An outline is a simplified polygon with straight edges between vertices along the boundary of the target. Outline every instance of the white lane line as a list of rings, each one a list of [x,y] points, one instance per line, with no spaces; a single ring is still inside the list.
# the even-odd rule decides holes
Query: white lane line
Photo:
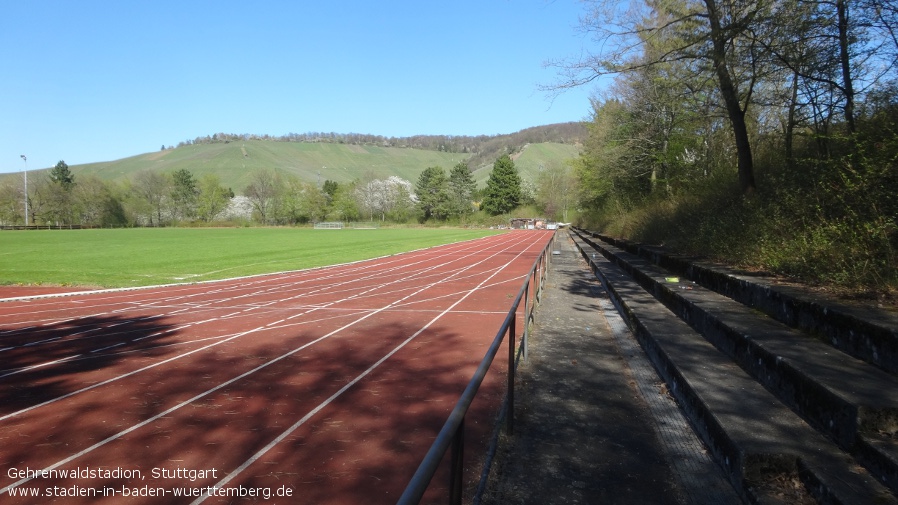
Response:
[[[191,355],[251,333],[264,329],[262,326],[254,329],[239,333],[224,340],[163,360],[124,374],[97,383],[75,391],[17,411],[1,416],[0,421],[17,416],[29,411],[69,398],[78,394],[86,392],[104,385],[120,380],[168,363]],[[66,360],[74,358],[74,357],[64,358]]]
[[[346,284],[351,284],[363,279],[375,279],[389,275],[398,270],[409,269],[418,264],[432,259],[432,255],[427,254],[428,248],[410,253],[421,258],[408,263],[408,257],[398,256],[382,264],[374,263],[360,266],[358,269],[345,271],[338,268],[345,265],[337,265],[334,273],[319,277],[310,277],[317,269],[298,271],[286,277],[301,276],[298,281],[278,280],[274,286],[265,286],[268,278],[246,284],[240,284],[230,288],[222,288],[210,291],[194,292],[147,301],[122,301],[117,298],[113,298],[114,303],[131,305],[114,310],[101,312],[75,318],[60,319],[47,322],[42,326],[50,326],[77,322],[86,318],[105,316],[135,309],[134,304],[143,309],[152,308],[180,309],[164,314],[159,314],[137,319],[159,318],[185,312],[190,309],[177,305],[166,305],[174,301],[221,292],[225,293],[250,288],[254,285],[263,287],[263,289],[239,295],[207,302],[188,302],[189,308],[194,309],[233,300],[272,293],[288,288],[294,290],[300,285],[309,282],[331,279],[338,281],[320,286],[316,289],[298,296],[268,303],[263,306],[305,296]],[[456,249],[463,254],[473,248],[482,249],[480,241],[474,240],[447,245],[452,250]],[[69,338],[95,332],[102,328],[92,327],[64,336]],[[0,332],[0,335],[27,331],[35,327],[30,327]],[[255,310],[258,306],[224,316],[240,315]],[[363,277],[359,277],[359,271],[379,269]]]
[[[264,325],[252,330],[240,333],[220,341],[147,366],[97,383],[69,393],[0,417],[1,421],[24,413],[71,397],[119,380],[132,376],[136,374],[191,355],[230,341],[250,333],[264,329]],[[330,305],[336,304],[403,280],[403,278],[394,280],[388,283],[373,287],[368,290],[344,299],[331,302]],[[484,259],[454,273],[453,276],[457,276],[463,272],[485,261]],[[171,332],[179,328],[175,328],[133,340],[135,341]],[[410,295],[396,301],[397,303],[406,300]],[[362,317],[358,321],[371,316],[373,312]],[[425,272],[439,267],[435,266],[423,271]],[[304,313],[314,312],[319,309],[314,309]],[[66,358],[62,361],[74,358],[74,356]],[[416,275],[423,275],[422,271]],[[11,375],[19,370],[6,375]]]
[[[401,303],[412,296],[449,279],[489,259],[485,258],[480,261],[455,272],[450,276],[423,287],[419,290],[385,306],[379,310],[373,311],[331,332],[233,378],[174,406],[162,412],[128,428],[47,467],[42,471],[49,471],[66,464],[94,450],[122,437],[179,409],[250,375],[330,337],[382,311],[386,310],[396,303]],[[264,330],[263,326],[241,333],[227,339],[163,361],[103,382],[82,389],[43,403],[0,417],[0,421],[57,401],[120,379],[200,351],[232,340],[248,334]],[[12,489],[30,481],[34,477],[27,477],[6,486],[0,490],[0,496]],[[36,476],[42,473],[36,471]],[[500,253],[496,252],[494,256]]]
[[[60,335],[59,337],[55,337],[48,339],[33,342],[22,345],[18,347],[29,347],[43,343],[58,340],[62,338]]]
[[[1,378],[13,375],[27,371],[67,361],[82,356],[79,354],[52,361],[30,366],[17,369],[13,371],[0,375],[0,379]]]
[[[479,289],[487,282],[513,262],[524,252],[521,252],[516,256],[475,287],[471,289],[449,307],[431,320],[409,337],[329,397],[314,408],[239,466],[213,486],[219,488],[223,487],[285,439],[318,413],[385,362],[458,305]],[[190,505],[197,505],[205,501],[209,496],[203,496],[193,501]]]
[[[94,353],[95,353],[114,348],[121,346],[126,344],[126,342],[116,344],[112,345],[98,349],[89,352]]]
[[[164,330],[166,331],[162,331],[151,334],[146,336],[133,339],[132,342],[136,342],[142,340],[162,335],[171,331],[173,330]]]

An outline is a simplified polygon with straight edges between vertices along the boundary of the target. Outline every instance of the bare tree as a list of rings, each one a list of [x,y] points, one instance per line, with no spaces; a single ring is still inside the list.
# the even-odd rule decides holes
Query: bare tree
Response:
[[[250,201],[256,214],[263,225],[268,224],[272,216],[279,189],[279,181],[277,175],[272,171],[265,168],[254,173],[251,182],[244,190],[244,194]]]
[[[591,34],[601,48],[599,52],[574,59],[552,61],[547,64],[559,70],[560,81],[544,89],[556,93],[572,87],[585,85],[603,76],[631,72],[657,64],[673,62],[691,69],[697,74],[710,72],[713,76],[731,126],[737,153],[738,177],[743,192],[750,193],[755,189],[754,164],[747,120],[747,113],[762,62],[757,49],[758,32],[764,30],[773,0],[746,2],[735,0],[677,0],[673,1],[647,0],[643,3],[631,3],[625,8],[613,0],[590,1],[588,14],[581,19],[581,30]]]
[[[150,208],[149,225],[161,226],[165,223],[164,214],[166,213],[172,185],[169,179],[162,174],[149,170],[145,170],[135,174],[132,184],[132,190],[137,198],[145,203]]]

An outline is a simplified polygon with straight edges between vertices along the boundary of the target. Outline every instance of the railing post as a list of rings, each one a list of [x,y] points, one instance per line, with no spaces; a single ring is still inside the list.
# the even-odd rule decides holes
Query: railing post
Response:
[[[516,318],[512,318],[508,330],[508,409],[506,417],[507,429],[508,435],[513,435],[514,423],[514,388],[515,368],[514,364],[515,344],[515,322]]]
[[[506,330],[508,338],[508,376],[506,418],[506,431],[510,437],[514,432],[515,345],[517,312],[520,308],[521,297],[525,298],[524,320],[525,325],[529,325],[530,312],[535,310],[542,284],[542,280],[546,278],[545,270],[549,260],[545,249],[543,253],[544,258],[537,259],[534,263],[526,283],[518,293],[506,318],[471,380],[422,461],[397,502],[397,505],[416,505],[420,503],[428,485],[451,447],[450,492],[450,503],[460,504],[463,498],[463,456],[465,415],[474,399],[481,384],[499,352]],[[526,358],[526,342],[527,328],[522,334],[522,352]],[[531,287],[530,282],[537,282],[539,287]],[[536,272],[540,268],[544,268],[543,273]],[[529,301],[531,295],[535,298]]]
[[[451,450],[450,490],[450,505],[461,505],[463,496],[464,449],[465,421],[463,418],[457,429],[452,441]]]
[[[527,361],[528,341],[530,323],[530,311],[533,306],[529,303],[530,283],[531,278],[529,278],[525,289],[525,294],[524,299],[525,303],[524,310],[524,328],[521,345],[523,361]]]

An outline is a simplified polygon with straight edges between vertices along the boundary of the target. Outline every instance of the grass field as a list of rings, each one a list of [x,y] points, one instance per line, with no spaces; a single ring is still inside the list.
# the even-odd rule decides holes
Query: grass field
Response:
[[[322,230],[278,228],[164,228],[152,229],[0,231],[0,285],[50,285],[100,287],[127,287],[209,280],[338,264],[486,236],[498,232],[486,230],[436,229]]]

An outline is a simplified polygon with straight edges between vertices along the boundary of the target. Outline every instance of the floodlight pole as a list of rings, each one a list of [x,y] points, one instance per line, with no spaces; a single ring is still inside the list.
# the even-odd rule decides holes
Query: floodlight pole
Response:
[[[27,164],[27,157],[24,155],[20,155],[25,164],[24,177],[24,186],[25,192],[24,196],[25,206],[25,227],[29,226],[29,214],[28,195]]]

